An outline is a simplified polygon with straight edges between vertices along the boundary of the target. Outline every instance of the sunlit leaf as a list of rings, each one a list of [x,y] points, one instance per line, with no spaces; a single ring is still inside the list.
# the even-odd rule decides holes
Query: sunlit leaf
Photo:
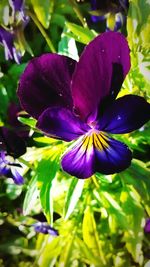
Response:
[[[65,219],[68,219],[71,214],[76,206],[77,203],[82,193],[83,188],[84,184],[84,180],[79,180],[75,178],[73,178],[73,180],[71,182],[66,199],[65,206]]]
[[[52,186],[52,182],[56,175],[59,165],[58,157],[56,156],[55,158],[51,159],[50,158],[46,159],[42,159],[39,163],[37,169],[37,177],[38,187],[40,191],[40,199],[43,210],[47,218],[48,222],[52,224],[53,222],[53,200],[51,192]]]
[[[37,187],[37,177],[36,175],[34,176],[33,177],[29,183],[27,192],[26,193],[23,204],[23,213],[25,216],[29,214],[32,210],[34,206],[36,201],[39,194]]]
[[[31,0],[32,5],[37,17],[41,23],[45,28],[48,28],[49,27],[50,19],[50,0],[44,0],[46,1],[40,0]]]
[[[126,222],[127,220],[129,226],[127,231],[125,231],[123,240],[126,242],[126,246],[128,250],[131,254],[134,259],[134,261],[138,263],[143,264],[143,254],[142,249],[143,231],[143,227],[144,211],[141,205],[133,198],[134,196],[134,192],[128,187],[126,187],[122,192],[121,198],[122,202],[122,207],[126,214]]]
[[[73,38],[70,38],[65,35],[66,32],[67,34],[67,30],[65,28],[61,36],[61,41],[59,42],[58,49],[58,53],[62,55],[65,55],[78,61],[79,58],[77,49],[75,41]]]
[[[95,36],[96,38],[96,33],[92,30],[91,30],[84,28],[81,26],[68,22],[66,22],[66,27],[72,32],[74,36],[77,41],[82,43],[85,44],[89,43],[92,39],[94,39]]]
[[[103,253],[103,252],[100,245],[99,238],[95,221],[92,211],[90,208],[91,207],[87,207],[84,213],[83,224],[82,228],[83,234],[83,239],[86,244],[91,250],[95,256],[99,257],[100,261],[99,266],[103,266],[106,263],[105,260]]]
[[[55,265],[55,258],[56,260],[61,251],[60,237],[48,237],[47,239],[46,237],[46,242],[44,242],[44,246],[42,251],[41,252],[38,256],[38,260],[37,260],[40,267],[46,267],[55,266],[50,264],[53,263],[53,260]]]
[[[37,121],[36,120],[32,118],[18,117],[18,120],[22,123],[26,125],[32,127],[30,128],[35,128],[36,123]]]

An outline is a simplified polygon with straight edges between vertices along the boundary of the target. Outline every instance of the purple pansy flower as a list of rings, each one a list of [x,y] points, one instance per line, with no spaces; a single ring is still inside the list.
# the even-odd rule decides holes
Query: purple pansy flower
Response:
[[[87,178],[98,172],[105,174],[111,174],[122,171],[130,165],[132,157],[132,153],[126,145],[112,138],[109,134],[117,134],[128,133],[139,128],[150,119],[150,106],[142,97],[134,95],[128,95],[115,99],[130,68],[130,61],[128,44],[125,38],[121,33],[115,32],[106,32],[97,37],[86,46],[80,58],[79,63],[65,56],[54,54],[45,54],[37,58],[32,59],[29,63],[21,77],[18,90],[18,94],[22,107],[32,116],[38,120],[37,127],[49,136],[69,142],[74,141],[63,156],[61,162],[63,170],[70,174],[79,178]]]
[[[20,185],[23,184],[24,180],[19,171],[20,171],[21,166],[20,164],[15,162],[15,159],[19,157],[25,153],[26,151],[25,143],[24,142],[17,134],[10,130],[5,127],[0,127],[0,176],[4,176],[10,178],[12,178],[16,184]]]
[[[94,15],[91,16],[92,21],[95,23],[101,21],[106,20],[106,27],[107,31],[111,30],[116,31],[118,31],[123,25],[126,21],[126,17],[125,14],[128,8],[129,4],[128,0],[112,1],[104,1],[104,2],[96,0],[91,0],[91,10],[93,11],[97,11],[97,14],[96,16]],[[102,15],[98,15],[100,13],[104,14]]]
[[[146,221],[144,229],[145,233],[150,233],[150,219],[149,217]]]
[[[25,10],[24,5],[24,0],[9,0],[9,3],[13,11],[13,16],[15,16],[16,12],[19,12],[20,16],[21,14],[21,19],[25,21],[26,20],[28,20],[28,18],[26,15],[25,17],[24,8]]]
[[[12,60],[14,59],[18,65],[20,63],[21,55],[21,53],[20,52],[16,50],[14,43],[14,33],[13,33],[10,31],[5,29],[4,27],[0,26],[0,43],[4,46],[5,56],[6,60]]]
[[[46,222],[37,222],[33,224],[34,230],[37,232],[45,234],[49,234],[54,236],[58,236],[58,231],[52,227]]]

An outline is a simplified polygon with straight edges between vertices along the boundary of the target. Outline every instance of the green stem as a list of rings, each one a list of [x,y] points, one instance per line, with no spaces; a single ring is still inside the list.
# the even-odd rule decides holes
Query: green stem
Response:
[[[47,33],[46,33],[41,24],[38,20],[37,18],[32,12],[28,11],[27,12],[27,13],[31,18],[34,22],[35,24],[38,28],[45,39],[51,51],[54,53],[56,52],[55,48]]]
[[[25,165],[29,168],[33,170],[34,170],[33,166],[28,162],[22,158],[21,157],[17,160],[19,160],[19,162],[23,163]]]
[[[73,9],[80,21],[84,28],[88,28],[88,26],[86,20],[82,15],[82,14],[74,0],[69,0],[70,3]]]

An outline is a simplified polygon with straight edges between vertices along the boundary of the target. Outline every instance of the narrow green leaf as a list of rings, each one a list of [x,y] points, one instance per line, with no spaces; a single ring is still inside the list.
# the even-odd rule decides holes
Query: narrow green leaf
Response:
[[[124,229],[128,229],[129,226],[128,225],[126,221],[126,215],[123,211],[122,208],[116,200],[112,197],[110,193],[103,191],[101,193],[102,198],[103,196],[103,201],[104,205],[106,208],[110,216],[114,216],[115,217],[115,221],[117,221],[118,226]]]
[[[72,258],[73,250],[74,236],[72,236],[65,241],[67,241],[64,247],[63,248],[61,255],[60,253],[59,266],[61,266],[70,267],[72,264]]]
[[[54,159],[42,159],[39,163],[37,169],[37,175],[38,187],[40,191],[40,199],[43,210],[47,218],[48,222],[52,225],[53,221],[53,207],[51,190],[52,188],[52,182],[56,175],[56,174],[59,167],[58,161],[59,163],[58,156],[57,157],[56,155]]]
[[[142,240],[143,242],[143,228],[144,214],[144,210],[140,204],[135,200],[134,193],[130,187],[124,187],[124,189],[122,192],[121,201],[122,199],[122,207],[124,211],[126,214],[126,221],[129,226],[128,227],[127,231],[124,232],[124,233],[123,241],[125,241],[127,249],[132,256],[135,262],[139,263],[141,267],[143,263]]]
[[[37,187],[37,176],[34,176],[31,180],[28,186],[28,189],[26,193],[23,205],[23,213],[25,216],[29,214],[30,214],[30,213],[34,206],[36,201],[39,194]]]
[[[95,256],[99,257],[100,261],[100,265],[98,266],[104,266],[106,263],[103,253],[103,252],[100,245],[99,238],[96,226],[96,223],[94,218],[93,213],[89,206],[88,206],[85,211],[84,214],[82,230],[83,234],[83,239],[86,244],[91,250]]]
[[[78,201],[82,193],[83,188],[84,184],[84,180],[79,180],[75,178],[73,178],[73,180],[71,182],[68,192],[66,199],[65,206],[65,219],[68,219],[71,214],[75,208]]]
[[[50,17],[50,0],[31,0],[32,5],[35,13],[38,19],[41,23],[46,29],[49,27],[50,19],[51,15]]]
[[[62,55],[65,55],[77,61],[78,61],[79,58],[77,49],[75,41],[73,38],[70,38],[64,34],[67,33],[67,29],[65,27],[64,30],[61,36],[61,40],[58,45],[58,53]]]
[[[53,263],[57,258],[60,253],[62,248],[60,242],[60,237],[51,237],[51,239],[50,237],[46,243],[45,243],[41,252],[38,257],[38,259],[37,261],[40,267],[45,267],[56,266],[54,265],[53,264]]]
[[[22,123],[26,125],[32,127],[30,128],[35,128],[36,124],[37,121],[35,119],[31,118],[18,117],[18,120]]]
[[[81,26],[77,25],[73,23],[66,22],[66,26],[76,37],[76,41],[77,39],[79,43],[80,42],[84,44],[87,44],[96,37],[97,33],[92,30],[86,29],[88,28],[84,28]]]

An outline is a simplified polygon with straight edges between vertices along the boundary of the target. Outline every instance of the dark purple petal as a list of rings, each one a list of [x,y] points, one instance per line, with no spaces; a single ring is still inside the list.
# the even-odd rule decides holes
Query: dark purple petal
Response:
[[[69,150],[62,158],[62,169],[72,175],[82,179],[87,178],[94,174],[95,172],[99,172],[105,174],[111,174],[122,171],[130,165],[132,157],[131,151],[129,150],[127,146],[120,142],[108,137],[101,133],[99,134],[94,134],[90,136],[83,137],[80,141],[78,140]]]
[[[29,63],[21,77],[18,90],[18,95],[22,106],[32,117],[38,118],[43,111],[49,107],[58,106],[72,108],[72,99],[70,89],[70,84],[72,76],[76,62],[72,59],[65,56],[54,54],[45,54],[41,56],[33,59]]]
[[[72,87],[72,94],[75,110],[78,115],[83,119],[86,120],[91,114],[95,113],[100,104],[109,96],[109,98],[114,99],[121,87],[123,81],[130,68],[129,48],[127,42],[125,38],[121,33],[112,32],[104,33],[97,37],[87,46],[82,54],[73,76]]]
[[[22,185],[24,182],[24,178],[22,176],[15,167],[11,167],[11,171],[12,175],[11,178],[13,179],[14,183],[18,185]]]
[[[11,102],[8,107],[7,116],[7,120],[9,124],[14,131],[17,135],[25,140],[28,139],[29,135],[29,127],[19,122],[18,118],[19,114],[19,113],[21,110],[21,109],[20,105],[17,104],[13,102]],[[29,115],[25,115],[25,117],[29,117]]]
[[[107,108],[104,114],[100,119],[98,123],[99,125],[99,130],[101,130],[112,133],[117,134],[124,133],[128,133],[139,128],[144,124],[150,119],[150,104],[147,103],[144,98],[134,95],[127,95],[117,99],[111,106]]]
[[[150,219],[149,217],[146,221],[146,223],[144,229],[145,233],[150,233]]]
[[[56,230],[47,223],[45,222],[38,222],[33,224],[34,228],[35,231],[40,233],[53,235],[54,236],[58,236],[58,231]]]
[[[5,127],[0,127],[0,150],[4,150],[7,151],[8,154],[16,158],[22,155],[26,152],[26,148],[25,143],[22,138],[20,138],[17,134],[10,130]]]
[[[118,173],[129,167],[131,163],[132,158],[132,154],[128,147],[124,144],[114,139],[110,138],[108,138],[108,147],[102,150],[98,149],[95,150],[95,155],[96,159],[95,166],[95,171],[98,172],[105,174],[109,174]]]
[[[19,111],[21,111],[21,109],[20,105],[15,104],[17,103],[11,102],[10,101],[8,108],[7,117],[9,125],[11,125],[13,127],[20,127],[18,126],[22,125],[18,120],[17,118],[18,116]]]
[[[37,127],[45,133],[54,138],[61,139],[65,141],[69,141],[73,140],[86,133],[90,128],[88,125],[83,122],[77,117],[69,110],[64,108],[59,108],[55,107],[57,108],[49,108],[44,111],[41,115],[38,120]]]

